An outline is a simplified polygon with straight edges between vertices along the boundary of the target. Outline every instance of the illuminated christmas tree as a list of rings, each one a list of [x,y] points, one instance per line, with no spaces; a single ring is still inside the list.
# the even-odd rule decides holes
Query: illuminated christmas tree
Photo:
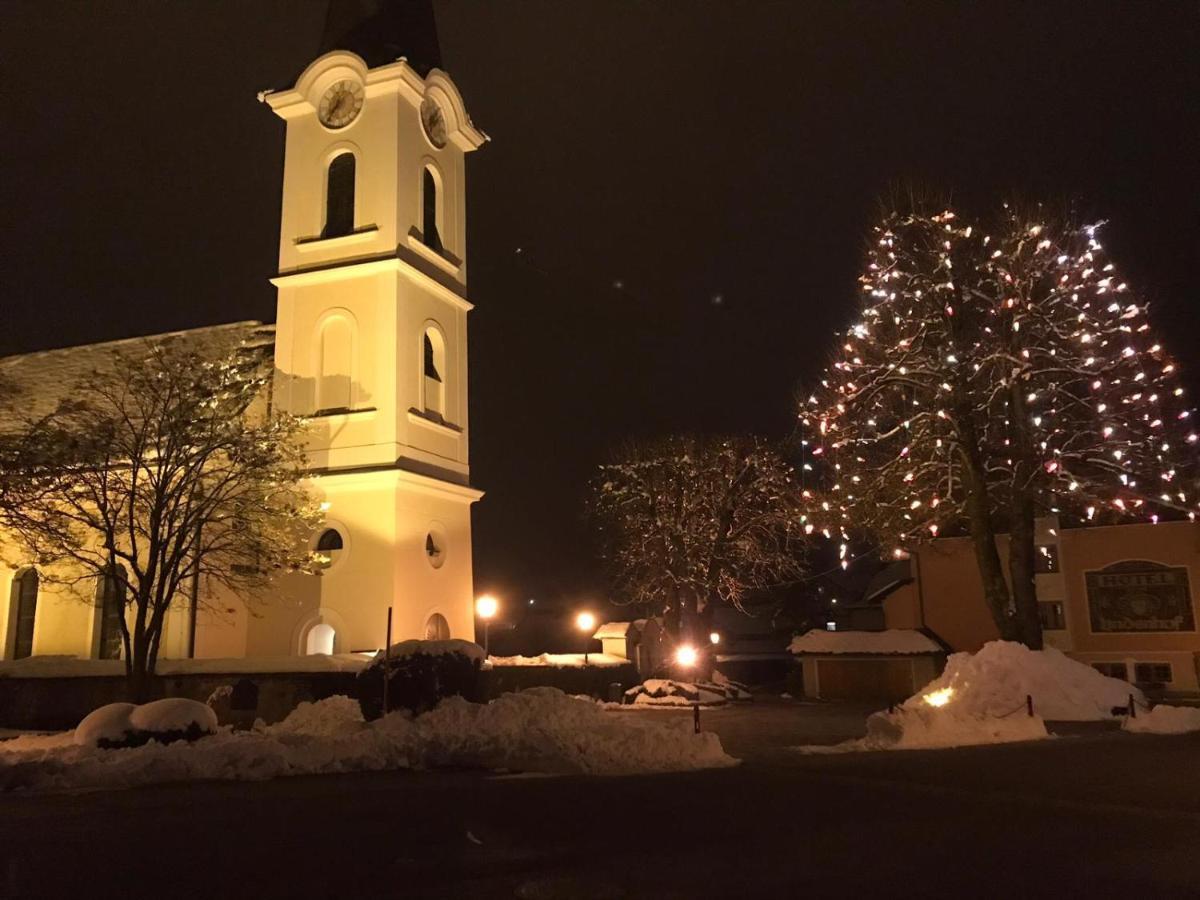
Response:
[[[806,527],[847,543],[854,530],[868,530],[903,556],[903,548],[954,529],[971,535],[986,597],[1002,637],[1042,646],[1035,590],[1034,517],[1045,513],[1077,513],[1085,521],[1134,516],[1155,523],[1161,515],[1196,516],[1197,434],[1174,361],[1150,328],[1146,306],[1119,277],[1098,241],[1098,226],[1081,226],[1006,205],[990,227],[967,222],[952,212],[888,214],[875,230],[863,278],[861,319],[842,336],[835,360],[799,411],[808,468],[816,470]],[[1008,585],[994,538],[1002,530],[1011,534]]]

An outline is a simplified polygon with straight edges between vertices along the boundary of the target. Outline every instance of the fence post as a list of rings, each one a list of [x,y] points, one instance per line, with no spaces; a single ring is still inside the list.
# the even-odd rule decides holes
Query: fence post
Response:
[[[1027,694],[1026,699],[1026,703],[1027,713],[1029,717],[1034,717],[1034,708],[1032,695]]]
[[[386,641],[385,640],[384,662],[383,685],[382,697],[383,703],[383,714],[387,715],[390,710],[389,703],[390,657],[390,651],[392,632],[392,621],[393,611],[390,605],[387,610]]]
[[[1129,718],[1136,718],[1136,701],[1131,692],[1129,695]]]
[[[698,701],[694,706],[694,733],[699,734],[701,730],[700,721],[700,706]]]

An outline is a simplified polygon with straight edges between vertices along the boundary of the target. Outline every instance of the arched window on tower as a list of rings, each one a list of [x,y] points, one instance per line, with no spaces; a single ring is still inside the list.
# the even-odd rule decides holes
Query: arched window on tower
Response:
[[[443,252],[443,245],[438,225],[439,217],[439,202],[437,178],[431,167],[426,166],[423,171],[422,190],[422,239],[427,246],[439,253]]]
[[[36,611],[40,581],[37,571],[29,567],[15,577],[12,584],[9,619],[10,629],[13,633],[12,659],[23,659],[32,655]]]
[[[354,231],[355,205],[355,181],[356,161],[353,153],[348,152],[337,155],[329,164],[327,175],[326,215],[324,227],[321,233],[322,238],[330,238],[350,234]]]
[[[431,326],[425,329],[423,340],[423,375],[422,379],[423,405],[425,412],[440,419],[445,416],[445,387],[446,361],[445,342],[439,330]]]
[[[354,336],[351,322],[341,314],[328,317],[321,327],[318,352],[318,367],[316,391],[316,409],[319,414],[352,409]]]
[[[100,581],[96,606],[97,621],[96,656],[100,659],[120,659],[123,644],[121,626],[128,598],[128,574],[122,566],[117,565],[108,571]]]

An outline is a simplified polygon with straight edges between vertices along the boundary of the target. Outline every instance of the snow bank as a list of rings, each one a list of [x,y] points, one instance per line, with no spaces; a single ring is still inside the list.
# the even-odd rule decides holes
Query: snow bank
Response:
[[[914,749],[951,747],[1033,740],[1049,737],[1044,721],[1040,716],[1028,716],[1023,707],[1015,713],[1003,718],[952,712],[934,707],[902,707],[892,712],[877,712],[867,719],[867,735],[862,741],[862,749]]]
[[[568,668],[585,666],[584,653],[567,653],[561,654],[543,653],[535,657],[521,656],[498,657],[490,655],[487,659],[487,664],[494,667],[517,667],[522,666]],[[590,667],[607,667],[629,665],[631,660],[619,656],[603,653],[588,653],[586,665]]]
[[[965,716],[999,717],[1023,706],[1027,695],[1033,698],[1034,711],[1045,720],[1084,721],[1114,718],[1112,708],[1127,706],[1130,693],[1144,703],[1143,693],[1125,681],[1104,676],[1089,666],[1071,659],[1052,647],[1036,652],[1016,642],[992,641],[975,654],[959,653],[951,655],[942,674],[903,704],[905,709],[918,709],[939,703],[942,710]]]
[[[218,724],[215,712],[207,705],[193,700],[181,698],[166,698],[138,706],[130,703],[113,703],[96,709],[82,720],[75,730],[73,738],[75,744],[83,746],[98,746],[102,744],[117,744],[132,740],[143,742],[155,738],[177,737],[189,732],[195,736],[215,733]]]
[[[1161,704],[1146,712],[1139,710],[1136,717],[1127,717],[1122,724],[1122,730],[1137,733],[1166,734],[1178,734],[1196,731],[1200,731],[1200,708],[1170,706]]]
[[[572,699],[554,688],[537,688],[476,705],[457,697],[446,699],[435,710],[416,718],[397,712],[371,723],[364,722],[347,697],[335,697],[299,707],[281,723],[238,733],[226,728],[195,742],[151,743],[132,748],[106,749],[73,743],[68,735],[27,737],[0,742],[0,789],[51,789],[116,788],[194,779],[259,780],[280,776],[452,765],[556,773],[619,774],[674,771],[735,765],[713,733],[693,734],[691,721],[621,716],[606,713],[592,702]]]

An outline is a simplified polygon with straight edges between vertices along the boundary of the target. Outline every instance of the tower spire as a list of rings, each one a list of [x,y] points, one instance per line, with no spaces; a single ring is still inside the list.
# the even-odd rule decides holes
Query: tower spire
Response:
[[[333,50],[349,50],[360,56],[372,68],[389,63],[404,56],[409,65],[424,78],[432,68],[441,68],[441,57],[432,0],[329,0],[318,56]]]

